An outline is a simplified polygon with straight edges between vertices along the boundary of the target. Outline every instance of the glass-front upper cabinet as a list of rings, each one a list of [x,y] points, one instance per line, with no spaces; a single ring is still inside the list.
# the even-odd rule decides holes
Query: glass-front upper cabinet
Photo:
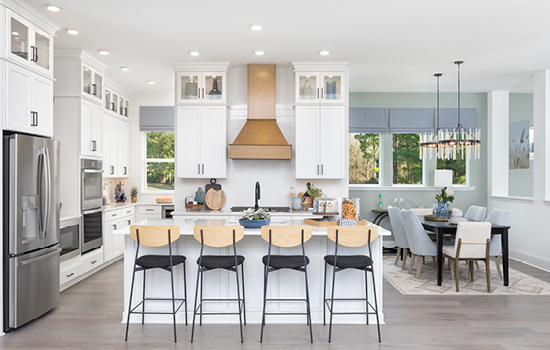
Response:
[[[226,72],[179,72],[177,75],[177,94],[176,98],[178,103],[226,103]]]
[[[125,99],[124,102],[124,111],[123,116],[129,118],[129,100]]]
[[[106,110],[111,110],[111,103],[112,105],[111,96],[111,91],[107,88],[105,88],[105,103],[104,105]]]
[[[83,63],[82,66],[82,87],[81,91],[83,96],[90,97],[103,101],[103,77],[102,73],[91,67]]]
[[[345,77],[343,72],[296,72],[296,103],[318,103],[341,104],[345,103],[345,94],[346,94],[344,81]]]
[[[111,109],[114,113],[118,113],[118,103],[119,101],[118,94],[114,92],[112,94],[112,109]]]
[[[48,34],[35,26],[31,23],[12,11],[7,10],[8,17],[7,22],[9,26],[8,31],[8,57],[20,63],[24,63],[31,68],[46,74],[52,75],[53,41],[53,36]]]

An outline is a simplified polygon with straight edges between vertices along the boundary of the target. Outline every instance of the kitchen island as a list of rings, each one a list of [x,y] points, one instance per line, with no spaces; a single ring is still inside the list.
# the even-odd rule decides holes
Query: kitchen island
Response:
[[[146,225],[176,225],[180,227],[181,238],[173,244],[173,253],[187,256],[186,272],[187,276],[188,317],[192,318],[192,313],[197,270],[196,262],[200,251],[200,243],[193,238],[193,226],[212,225],[238,225],[238,216],[228,216],[222,219],[202,216],[175,216],[175,218],[159,220],[149,219],[136,223]],[[237,245],[237,254],[245,256],[244,272],[246,303],[246,315],[248,323],[260,323],[262,311],[263,283],[263,265],[260,258],[267,254],[268,243],[261,239],[261,229],[245,229],[245,236]],[[313,236],[305,245],[306,254],[310,259],[308,270],[312,316],[312,323],[323,323],[323,297],[324,255],[334,254],[334,243],[326,238],[326,228],[313,226]],[[277,272],[269,281],[268,294],[271,298],[303,298],[305,287],[303,281],[303,274],[285,270]],[[215,270],[205,276],[203,293],[205,298],[236,298],[236,292],[234,274],[224,270]],[[338,274],[335,296],[341,298],[364,297],[364,286],[363,271],[347,270]],[[127,318],[128,302],[136,247],[137,243],[129,236],[129,227],[114,232],[114,234],[125,234],[124,263],[124,284],[124,311],[122,315],[123,323]],[[147,272],[146,291],[147,297],[167,298],[171,296],[169,274],[161,270]],[[372,249],[380,323],[384,320],[383,312],[382,263],[382,236],[372,242]],[[266,311],[273,312],[304,312],[305,303],[268,303]],[[204,311],[227,312],[235,312],[237,308],[236,303],[226,302],[204,304]],[[238,323],[238,317],[232,315],[203,316],[203,323]],[[266,323],[305,323],[304,316],[288,316],[267,317]],[[335,303],[335,311],[364,310],[364,302],[354,302]],[[334,323],[365,323],[365,315],[335,316]],[[174,269],[174,275],[177,299],[183,297],[183,279],[180,266]],[[303,220],[291,220],[281,216],[272,216],[271,225],[303,225]],[[133,305],[137,304],[142,298],[142,273],[137,273],[135,283]],[[145,323],[172,323],[171,315],[145,315]],[[339,247],[339,254],[368,254],[368,247],[355,248]],[[139,254],[168,254],[168,247],[156,248],[142,247]],[[205,247],[205,254],[232,254],[232,247],[218,248]],[[273,254],[301,254],[300,247],[281,249],[274,246]],[[171,309],[171,304],[165,302],[150,306],[153,311],[166,311]],[[177,323],[185,323],[183,309],[177,315]],[[389,231],[378,226],[378,236],[390,235]],[[141,315],[132,315],[131,322],[141,322]],[[369,315],[369,323],[376,323],[375,315]],[[372,286],[369,282],[369,299],[373,298]],[[329,272],[328,286],[331,278]]]

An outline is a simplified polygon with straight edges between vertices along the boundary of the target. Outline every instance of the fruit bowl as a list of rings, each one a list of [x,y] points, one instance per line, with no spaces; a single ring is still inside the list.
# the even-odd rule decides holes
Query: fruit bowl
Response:
[[[261,228],[262,226],[266,226],[270,225],[271,220],[254,220],[240,219],[239,222],[240,225],[246,228]]]

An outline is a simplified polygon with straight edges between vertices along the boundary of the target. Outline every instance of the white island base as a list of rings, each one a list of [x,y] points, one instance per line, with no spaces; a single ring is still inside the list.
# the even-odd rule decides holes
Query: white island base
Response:
[[[237,245],[237,254],[245,256],[244,271],[246,306],[246,322],[252,324],[260,324],[263,304],[263,271],[262,256],[267,255],[268,243],[261,238],[259,229],[245,229],[245,236]],[[147,219],[137,224],[158,225],[176,225],[180,227],[181,238],[173,244],[173,254],[186,255],[187,292],[188,304],[187,308],[188,322],[192,322],[197,273],[197,262],[200,252],[200,243],[193,238],[193,227],[197,225],[238,225],[237,219],[194,219],[179,217],[181,218],[157,220]],[[310,260],[308,271],[312,322],[316,324],[323,323],[323,299],[324,255],[334,254],[334,243],[326,238],[326,228],[313,226],[313,237],[305,244],[305,251]],[[268,298],[305,298],[304,273],[292,270],[281,270],[269,274],[268,291]],[[219,269],[204,273],[203,298],[237,298],[235,273]],[[335,298],[364,298],[365,292],[364,271],[349,269],[336,273]],[[124,267],[124,301],[123,324],[127,319],[128,303],[137,243],[129,235],[129,227],[114,233],[125,234]],[[379,226],[379,237],[372,242],[372,250],[380,323],[384,322],[383,304],[382,237],[391,233]],[[146,297],[171,298],[170,273],[157,268],[147,271],[145,290]],[[305,312],[305,302],[267,302],[266,312]],[[237,302],[204,302],[203,312],[237,312]],[[266,317],[266,323],[306,324],[306,316],[278,315]],[[335,301],[334,312],[357,311],[365,311],[365,302],[355,301]],[[238,315],[204,315],[203,323],[225,324],[239,322]],[[349,324],[366,322],[365,315],[334,315],[332,323]],[[142,300],[143,280],[143,272],[136,273],[132,307]],[[182,264],[173,270],[177,298],[183,298],[183,281]],[[148,301],[146,311],[171,311],[171,302],[167,301],[158,302]],[[145,315],[145,323],[172,323],[172,315]],[[348,248],[339,246],[339,254],[368,254],[368,247]],[[168,247],[152,248],[142,246],[139,254],[168,254]],[[220,248],[205,247],[204,254],[233,254],[232,247]],[[282,248],[274,247],[272,254],[301,254],[300,246],[292,248]],[[288,221],[272,218],[272,225],[302,225],[303,221]],[[374,305],[372,278],[369,272],[368,277],[369,301]],[[329,266],[327,274],[327,297],[329,297],[333,269]],[[185,323],[184,305],[177,314],[177,323]],[[130,319],[131,323],[141,323],[141,314],[133,314]],[[369,323],[377,324],[375,315],[369,315]]]

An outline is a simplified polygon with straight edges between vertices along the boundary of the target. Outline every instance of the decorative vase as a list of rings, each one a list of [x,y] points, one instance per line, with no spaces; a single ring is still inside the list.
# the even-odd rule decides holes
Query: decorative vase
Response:
[[[448,202],[440,202],[438,201],[435,215],[437,216],[435,217],[449,217],[449,213]]]
[[[240,219],[239,222],[240,225],[246,228],[261,228],[262,226],[266,226],[270,225],[271,220],[252,220]]]
[[[132,196],[131,199],[132,197],[132,201],[133,203],[137,202],[137,196]]]

